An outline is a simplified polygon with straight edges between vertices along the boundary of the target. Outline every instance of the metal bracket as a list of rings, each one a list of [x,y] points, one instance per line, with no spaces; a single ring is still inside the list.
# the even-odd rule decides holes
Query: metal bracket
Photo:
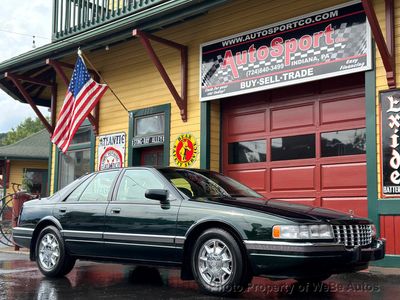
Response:
[[[183,122],[187,122],[187,97],[188,75],[188,47],[184,45],[179,44],[172,41],[161,38],[148,33],[143,32],[138,29],[134,29],[132,33],[133,36],[138,37],[141,43],[144,47],[148,55],[160,74],[180,110],[181,117]],[[181,96],[177,91],[169,76],[151,44],[150,40],[160,43],[173,48],[179,50],[181,55]]]
[[[69,86],[70,81],[66,75],[63,69],[63,67],[65,68],[74,69],[75,65],[67,63],[54,60],[50,59],[46,59],[46,64],[52,67],[55,71],[61,78],[67,87]],[[98,135],[99,119],[99,104],[97,104],[94,110],[94,115],[90,113],[88,116],[88,119],[92,126],[95,135]],[[55,118],[55,116],[53,116],[56,112],[56,101],[52,104],[52,118],[56,119]],[[92,74],[94,73],[94,80],[99,81],[98,75],[93,72],[95,71],[88,69]]]
[[[396,88],[396,76],[395,53],[394,16],[394,0],[385,0],[385,7],[386,29],[386,42],[384,37],[377,18],[373,5],[370,0],[362,0],[362,4],[365,12],[378,48],[381,56],[386,73],[387,83],[390,89]]]
[[[40,111],[37,107],[29,93],[27,92],[25,87],[21,83],[22,81],[29,82],[34,84],[52,88],[56,84],[49,82],[30,77],[26,76],[18,75],[8,72],[7,71],[4,75],[5,78],[9,78],[14,84],[22,95],[26,101],[32,108],[47,130],[52,135],[54,129]]]

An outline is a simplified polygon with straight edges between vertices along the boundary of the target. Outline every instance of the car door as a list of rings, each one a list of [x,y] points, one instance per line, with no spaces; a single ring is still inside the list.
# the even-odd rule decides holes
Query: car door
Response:
[[[145,194],[146,190],[151,189],[169,189],[168,182],[164,181],[161,176],[155,169],[136,168],[138,169],[128,169],[121,175],[114,194],[114,198],[109,204],[106,211],[105,231],[104,235],[105,247],[109,253],[116,257],[129,259],[165,262],[177,262],[177,249],[175,244],[176,224],[177,216],[182,197],[170,188],[169,193],[169,204],[162,204],[156,200],[146,199]]]
[[[65,240],[68,249],[73,255],[96,256],[104,256],[105,252],[103,238],[105,215],[106,210],[119,171],[114,170],[99,173],[93,176],[84,182],[79,186],[62,202],[55,208],[55,215],[61,223],[63,229],[61,233]]]

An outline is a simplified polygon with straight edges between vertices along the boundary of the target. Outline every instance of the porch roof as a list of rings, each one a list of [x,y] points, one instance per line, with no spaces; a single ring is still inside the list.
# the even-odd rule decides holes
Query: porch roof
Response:
[[[39,160],[48,160],[49,156],[50,139],[49,134],[45,129],[42,130],[23,139],[13,144],[5,146],[0,147],[0,160],[11,159],[16,159]]]

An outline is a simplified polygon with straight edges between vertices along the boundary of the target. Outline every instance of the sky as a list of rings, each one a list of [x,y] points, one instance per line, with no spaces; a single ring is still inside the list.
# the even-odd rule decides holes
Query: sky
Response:
[[[2,1],[0,13],[0,60],[1,62],[22,53],[32,50],[32,45],[33,35],[37,36],[35,40],[37,47],[51,42],[51,35],[52,21],[51,10],[53,1],[47,0],[18,0],[18,6],[15,1]],[[0,132],[6,132],[15,127],[26,118],[36,116],[31,107],[27,104],[23,104],[13,99],[0,89]],[[48,108],[40,108],[43,114],[49,115]],[[14,32],[16,33],[9,33],[9,31]],[[30,36],[20,35],[26,34]]]

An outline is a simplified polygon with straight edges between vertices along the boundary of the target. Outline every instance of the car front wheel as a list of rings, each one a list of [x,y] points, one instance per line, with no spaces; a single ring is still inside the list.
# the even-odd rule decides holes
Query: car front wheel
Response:
[[[237,294],[243,292],[246,287],[248,274],[247,270],[246,261],[243,257],[238,244],[231,234],[224,230],[217,228],[212,228],[202,233],[194,245],[192,255],[192,270],[195,278],[200,287],[204,292],[215,295],[228,295]]]
[[[36,261],[39,269],[46,277],[60,277],[65,275],[69,273],[73,268],[76,260],[66,253],[64,242],[57,228],[53,226],[48,226],[41,231],[38,238],[36,245],[36,249],[35,253],[36,257]]]

